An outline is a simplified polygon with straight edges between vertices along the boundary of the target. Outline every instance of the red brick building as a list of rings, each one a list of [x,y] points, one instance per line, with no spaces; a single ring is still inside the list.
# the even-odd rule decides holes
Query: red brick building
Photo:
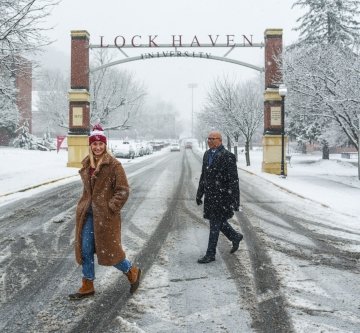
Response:
[[[29,125],[29,130],[31,134],[32,130],[32,63],[24,58],[17,58],[21,60],[15,65],[15,69],[14,73],[15,77],[15,83],[17,91],[16,98],[16,102],[18,107],[20,119],[19,122],[19,127],[27,121]],[[10,140],[12,139],[11,135],[4,130],[0,128],[0,145],[9,145]]]

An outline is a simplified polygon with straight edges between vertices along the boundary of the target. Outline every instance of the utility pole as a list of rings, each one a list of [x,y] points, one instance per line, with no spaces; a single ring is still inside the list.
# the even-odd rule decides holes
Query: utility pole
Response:
[[[193,139],[194,135],[194,123],[193,119],[194,113],[194,88],[198,87],[196,83],[190,83],[189,85],[188,83],[188,88],[190,88],[192,93],[191,96],[191,103],[192,107],[191,111],[191,136]]]

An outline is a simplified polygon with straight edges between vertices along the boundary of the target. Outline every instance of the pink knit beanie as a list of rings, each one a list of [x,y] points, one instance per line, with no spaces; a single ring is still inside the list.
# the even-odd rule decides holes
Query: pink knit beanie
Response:
[[[89,145],[96,141],[100,141],[106,144],[107,144],[107,139],[102,128],[100,124],[96,124],[93,128],[94,129],[90,132],[89,141]]]

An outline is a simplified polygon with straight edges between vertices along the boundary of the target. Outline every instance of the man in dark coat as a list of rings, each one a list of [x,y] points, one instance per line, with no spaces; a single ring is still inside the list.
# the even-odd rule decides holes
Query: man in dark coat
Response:
[[[227,221],[234,215],[234,211],[238,211],[240,203],[239,182],[235,155],[225,149],[222,143],[222,137],[220,132],[216,131],[209,132],[208,140],[209,150],[206,151],[203,158],[202,170],[196,197],[196,201],[198,205],[202,205],[202,198],[204,194],[204,218],[209,219],[210,227],[208,246],[205,256],[198,259],[198,263],[208,263],[215,260],[216,249],[220,231],[232,242],[232,248],[230,253],[234,253],[239,247],[239,242],[243,239],[243,235],[235,231]]]

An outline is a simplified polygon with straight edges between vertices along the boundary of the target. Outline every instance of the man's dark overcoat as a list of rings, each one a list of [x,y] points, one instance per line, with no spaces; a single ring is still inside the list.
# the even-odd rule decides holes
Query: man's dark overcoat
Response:
[[[206,219],[231,218],[234,214],[234,210],[238,210],[240,202],[239,180],[238,175],[235,155],[230,152],[221,146],[215,156],[210,166],[208,164],[208,154],[211,152],[208,150],[204,153],[202,169],[196,198],[201,199],[204,194],[204,218]]]
[[[96,254],[100,265],[111,266],[116,264],[125,259],[125,253],[122,248],[121,241],[121,222],[120,211],[129,196],[129,185],[123,168],[121,164],[118,160],[107,153],[105,153],[104,157],[90,178],[90,159],[88,155],[82,162],[83,166],[79,171],[83,184],[83,192],[77,206],[76,215],[75,242],[75,253],[77,262],[82,265],[81,244],[81,233],[89,207],[92,206]]]

